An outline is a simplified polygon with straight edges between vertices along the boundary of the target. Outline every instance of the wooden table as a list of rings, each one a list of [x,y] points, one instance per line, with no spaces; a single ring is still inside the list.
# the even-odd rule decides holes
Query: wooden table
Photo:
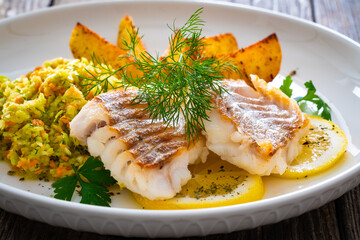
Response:
[[[187,238],[191,239],[284,239],[288,240],[293,239],[331,239],[360,240],[360,185],[356,188],[333,201],[320,208],[304,214],[298,217],[282,221],[282,222],[257,228],[252,230],[241,231],[223,235],[215,235],[197,238]],[[349,37],[360,43],[360,0],[255,0],[233,0],[232,2],[260,7],[288,14],[309,20],[323,25],[333,29]],[[29,220],[23,217],[12,214],[0,209],[0,240],[21,239],[97,239],[124,239],[126,238],[111,236],[103,236],[96,234],[76,231],[58,227],[54,227],[43,223]],[[84,2],[90,0],[0,0],[0,19],[17,15],[37,9],[51,7],[56,5],[67,4],[71,2]]]

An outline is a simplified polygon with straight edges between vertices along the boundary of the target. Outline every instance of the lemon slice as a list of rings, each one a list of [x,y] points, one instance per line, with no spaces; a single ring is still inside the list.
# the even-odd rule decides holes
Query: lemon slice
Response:
[[[262,199],[264,192],[264,185],[260,176],[251,175],[245,171],[238,168],[212,155],[206,162],[192,166],[193,177],[174,198],[166,200],[150,200],[138,194],[132,194],[137,202],[146,209],[160,209],[164,210],[169,209],[188,209],[207,208],[231,205],[254,201]]]
[[[347,146],[347,140],[345,134],[333,122],[314,116],[309,116],[312,125],[307,135],[300,140],[300,142],[303,146],[303,150],[287,168],[285,172],[279,177],[290,178],[304,178],[321,172],[331,167],[338,161],[345,151]]]

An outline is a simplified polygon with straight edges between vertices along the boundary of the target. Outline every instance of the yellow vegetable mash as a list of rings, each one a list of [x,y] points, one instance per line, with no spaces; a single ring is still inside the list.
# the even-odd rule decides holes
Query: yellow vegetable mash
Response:
[[[87,102],[82,93],[81,81],[84,80],[78,76],[85,76],[89,73],[85,69],[92,69],[88,61],[84,59],[80,60],[67,60],[60,58],[46,62],[33,71],[12,81],[0,75],[0,109],[1,113],[0,124],[0,153],[1,159],[9,161],[14,171],[22,173],[32,177],[56,179],[73,174],[72,165],[78,166],[84,162],[89,155],[84,147],[80,145],[76,139],[69,136],[69,123]]]

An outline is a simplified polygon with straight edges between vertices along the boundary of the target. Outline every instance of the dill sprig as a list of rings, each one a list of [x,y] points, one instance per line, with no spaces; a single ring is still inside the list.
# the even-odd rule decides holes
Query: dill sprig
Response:
[[[145,102],[149,105],[145,110],[149,112],[151,119],[161,119],[169,125],[177,126],[183,117],[185,121],[185,131],[186,137],[189,142],[198,138],[204,129],[204,121],[210,120],[206,112],[213,108],[211,101],[215,95],[221,95],[225,90],[219,81],[224,78],[222,72],[236,69],[233,65],[224,59],[212,57],[208,58],[203,58],[201,54],[204,43],[203,38],[201,35],[205,21],[200,18],[203,9],[201,8],[196,11],[180,29],[176,29],[175,22],[169,28],[173,33],[169,40],[169,54],[161,58],[152,56],[149,52],[144,52],[136,55],[135,52],[138,31],[132,36],[130,42],[125,42],[124,45],[131,54],[134,61],[127,66],[133,65],[144,74],[135,78],[128,74],[123,74],[123,81],[125,86],[136,86],[139,90],[139,94],[133,102]]]
[[[113,89],[120,85],[120,81],[115,82],[112,80],[123,68],[114,69],[106,63],[105,59],[102,60],[94,54],[92,54],[91,57],[92,69],[85,68],[85,69],[89,76],[80,76],[83,80],[80,86],[85,97],[86,97],[91,93],[92,97],[102,93],[106,92],[111,89]]]

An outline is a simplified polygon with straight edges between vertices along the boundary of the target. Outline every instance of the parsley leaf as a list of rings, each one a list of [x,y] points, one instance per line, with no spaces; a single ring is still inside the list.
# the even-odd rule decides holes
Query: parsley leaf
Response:
[[[94,184],[101,185],[110,186],[116,183],[115,179],[111,177],[110,172],[109,170],[106,170],[102,167],[104,167],[103,163],[98,159],[93,157],[89,157],[85,163],[79,170],[80,174],[84,176],[88,181],[89,182]]]
[[[84,181],[80,181],[82,198],[80,202],[81,203],[89,204],[94,205],[105,206],[110,207],[109,203],[111,203],[111,200],[108,189],[104,186],[91,183],[88,183]]]
[[[310,80],[304,84],[307,89],[307,91],[306,95],[302,97],[298,97],[294,98],[297,102],[301,110],[302,111],[310,115],[320,116],[321,117],[327,120],[331,120],[331,109],[328,104],[327,104],[316,94],[316,89],[312,81]],[[287,76],[284,80],[282,85],[280,86],[280,90],[284,92],[288,97],[291,97],[292,93],[292,89],[290,88],[292,83],[292,81],[291,76]],[[312,106],[311,106],[313,103],[316,107],[315,111]]]
[[[302,107],[301,103],[304,101],[306,101],[314,103],[316,105],[318,112],[317,110],[317,115],[327,120],[331,120],[331,109],[328,104],[325,103],[319,96],[314,93],[316,93],[316,89],[312,82],[313,81],[310,81],[305,83],[305,86],[308,90],[307,94],[303,97],[296,98],[296,100],[300,105],[300,109],[305,112],[306,108]]]
[[[283,81],[283,83],[280,87],[280,90],[284,93],[290,98],[292,95],[293,90],[289,87],[291,86],[292,82],[291,76],[287,76]]]
[[[67,201],[71,201],[72,197],[76,187],[76,185],[78,181],[76,177],[77,176],[69,176],[60,179],[53,183],[52,185],[55,189],[54,192],[56,193],[54,197],[58,199],[66,200]]]
[[[102,162],[98,159],[90,156],[81,168],[77,169],[73,166],[75,172],[75,176],[69,176],[58,180],[52,185],[55,189],[55,198],[64,200],[71,201],[74,192],[77,184],[79,183],[81,188],[81,194],[82,198],[80,203],[103,206],[110,206],[111,200],[108,190],[106,186],[110,186],[116,183],[115,179],[111,177],[109,170],[105,170]]]

